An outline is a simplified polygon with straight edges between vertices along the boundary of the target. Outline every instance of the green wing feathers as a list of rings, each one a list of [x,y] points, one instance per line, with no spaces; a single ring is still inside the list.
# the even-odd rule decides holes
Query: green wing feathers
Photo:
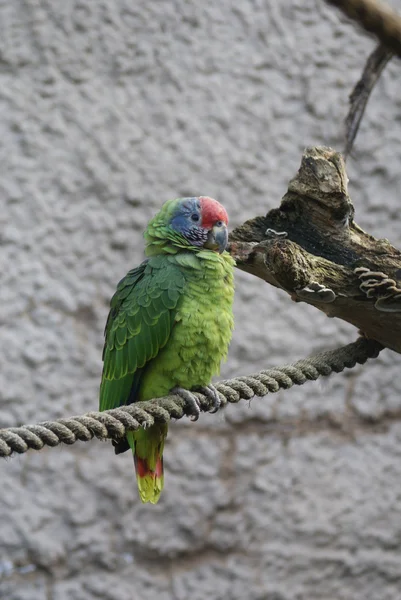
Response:
[[[105,331],[105,343],[103,353],[104,364],[100,392],[100,410],[106,410],[137,401],[147,399],[141,391],[141,377],[148,366],[166,344],[170,336],[177,308],[184,291],[185,281],[183,273],[174,265],[166,261],[165,257],[157,256],[150,259],[131,271],[121,280],[113,297]],[[139,491],[143,501],[157,502],[163,485],[162,453],[168,426],[155,426],[146,431],[133,432],[127,435],[127,440],[135,455]]]
[[[130,272],[119,284],[111,302],[111,308],[106,325],[103,358],[104,364],[100,394],[100,410],[110,409],[137,400],[130,397],[131,387],[138,388],[135,379],[140,376],[144,366],[154,359],[167,342],[171,332],[178,303],[184,291],[185,279],[177,267],[164,261],[162,257],[154,257]]]

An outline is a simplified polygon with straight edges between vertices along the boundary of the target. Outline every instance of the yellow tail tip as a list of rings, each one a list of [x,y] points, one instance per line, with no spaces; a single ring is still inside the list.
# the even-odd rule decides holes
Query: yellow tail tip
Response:
[[[134,458],[137,482],[140,498],[143,503],[149,503],[156,504],[158,501],[164,485],[163,460],[162,457],[158,457],[154,471],[149,468],[147,460],[139,457],[135,454]]]

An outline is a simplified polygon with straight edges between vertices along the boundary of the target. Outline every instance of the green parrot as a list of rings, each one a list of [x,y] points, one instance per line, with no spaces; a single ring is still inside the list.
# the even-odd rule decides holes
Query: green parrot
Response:
[[[201,390],[213,399],[213,411],[218,409],[220,401],[217,391],[210,383],[213,376],[219,373],[221,360],[226,358],[234,324],[232,309],[234,292],[233,259],[225,250],[228,240],[228,216],[223,206],[214,199],[205,196],[169,200],[149,223],[144,235],[146,244],[145,253],[148,258],[121,280],[111,301],[111,307],[105,328],[104,363],[100,391],[100,411],[175,393],[183,397],[189,406],[194,420],[198,418],[200,410],[196,396],[187,390]],[[114,442],[116,455],[132,448],[140,497],[143,502],[157,503],[163,487],[163,450],[168,427],[164,424],[158,424],[146,429],[130,432],[122,442]]]

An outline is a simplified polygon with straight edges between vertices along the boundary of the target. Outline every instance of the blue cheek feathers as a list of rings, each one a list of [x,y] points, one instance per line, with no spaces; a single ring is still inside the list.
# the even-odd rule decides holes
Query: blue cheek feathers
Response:
[[[171,221],[170,226],[176,231],[182,235],[191,245],[198,246],[202,246],[207,240],[207,231],[200,226],[197,222],[192,221],[191,217],[192,211],[189,215],[181,214],[176,214]]]
[[[189,220],[186,215],[180,213],[175,215],[171,221],[171,226],[174,230],[183,235],[188,231],[188,226],[192,223],[189,223]]]

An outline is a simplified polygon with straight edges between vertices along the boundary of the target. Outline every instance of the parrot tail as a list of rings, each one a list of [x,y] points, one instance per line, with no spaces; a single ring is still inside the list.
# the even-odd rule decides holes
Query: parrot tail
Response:
[[[128,441],[133,451],[138,488],[141,500],[145,503],[149,502],[153,504],[157,503],[164,485],[163,455],[164,441],[167,434],[167,425],[155,425],[146,430],[140,430],[134,433],[127,433]]]
[[[137,454],[134,454],[134,459],[138,488],[141,499],[144,503],[149,502],[153,504],[157,503],[164,485],[163,456],[157,456],[154,470],[150,469],[147,459],[140,458]]]

